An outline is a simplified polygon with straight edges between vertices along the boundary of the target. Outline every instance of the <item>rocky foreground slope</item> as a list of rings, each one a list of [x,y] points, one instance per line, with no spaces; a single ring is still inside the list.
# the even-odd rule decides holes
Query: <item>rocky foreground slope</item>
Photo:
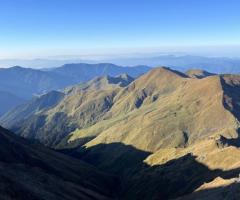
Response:
[[[83,160],[96,166],[106,172],[118,175],[121,179],[123,186],[121,193],[122,199],[142,199],[199,198],[203,195],[207,198],[217,199],[231,196],[237,199],[238,192],[238,176],[240,172],[239,151],[240,141],[239,136],[240,102],[240,75],[217,75],[196,71],[192,71],[186,74],[163,67],[164,68],[156,68],[133,81],[129,76],[96,78],[92,81],[66,89],[63,93],[63,98],[49,107],[36,110],[26,117],[18,112],[11,112],[1,118],[2,124],[15,131],[20,135],[30,139],[36,139],[47,145]],[[10,119],[17,119],[14,123]],[[21,112],[26,111],[20,107]]]

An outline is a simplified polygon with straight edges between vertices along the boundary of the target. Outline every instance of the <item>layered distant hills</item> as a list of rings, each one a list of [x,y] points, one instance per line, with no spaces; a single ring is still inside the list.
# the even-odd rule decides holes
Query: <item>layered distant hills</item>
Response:
[[[203,69],[212,73],[240,73],[240,57],[230,57],[212,56],[205,52],[205,55],[209,56],[200,56],[188,54],[180,53],[170,54],[172,53],[165,53],[152,53],[133,54],[116,56],[112,55],[108,58],[106,58],[110,56],[104,55],[100,55],[94,58],[94,56],[89,56],[89,59],[82,59],[75,56],[62,56],[49,59],[30,59],[26,60],[22,59],[0,59],[0,67],[9,67],[13,66],[18,65],[26,67],[38,68],[50,68],[54,67],[61,66],[67,63],[113,63],[117,65],[124,66],[128,66],[145,65],[153,67],[158,66],[166,66],[182,71],[186,71],[193,68]]]
[[[90,64],[82,63],[71,64],[65,64],[59,67],[53,68],[34,69],[30,68],[25,68],[17,66],[8,68],[0,68],[0,102],[5,102],[8,98],[8,102],[3,104],[5,108],[0,108],[0,116],[8,111],[12,108],[20,104],[29,100],[34,96],[43,94],[53,90],[60,90],[66,87],[88,81],[96,77],[105,75],[116,76],[125,73],[133,77],[137,77],[149,71],[151,68],[145,65],[137,65],[133,67],[124,67],[109,63]],[[125,63],[131,66],[138,63],[148,64],[150,66],[155,66],[159,64],[165,65],[182,72],[188,71],[189,69],[196,68],[211,72],[209,74],[216,73],[220,74],[229,73],[240,73],[239,66],[240,61],[238,59],[222,58],[211,58],[196,56],[180,56],[166,55],[157,57],[141,59],[126,59],[125,62],[118,62],[118,60],[112,60],[116,63],[123,64]],[[63,62],[58,62],[56,63],[60,64]]]
[[[239,195],[239,189],[240,157],[240,141],[239,137],[240,119],[239,109],[240,93],[240,75],[219,75],[200,70],[191,70],[185,73],[165,67],[157,67],[139,77],[132,77],[126,74],[101,76],[80,84],[68,87],[60,91],[53,91],[37,97],[7,113],[0,119],[1,125],[32,141],[36,140],[54,149],[82,160],[97,167],[104,172],[118,176],[121,180],[121,187],[120,198],[125,199],[215,199],[233,198],[238,199]]]
[[[37,70],[35,69],[18,67],[18,66],[10,68],[4,68],[0,69],[0,102],[5,102],[0,110],[0,115],[4,113],[15,106],[20,104],[24,101],[30,100],[33,96],[42,94],[48,92],[52,90],[59,90],[71,85],[90,80],[98,76],[109,75],[115,76],[124,73],[126,73],[134,77],[136,77],[148,71],[150,68],[145,66],[127,67],[122,67],[112,64],[105,63],[99,64],[85,64],[81,63],[79,64],[67,64],[62,66],[58,68],[54,68],[46,70]],[[5,101],[8,99],[8,102]]]
[[[221,74],[230,73],[240,73],[240,58],[238,57],[221,57],[217,56],[213,57],[202,56],[192,55],[185,55],[181,54],[177,55],[168,55],[164,54],[166,55],[152,56],[145,57],[143,56],[139,57],[114,59],[107,61],[110,62],[115,63],[121,65],[137,65],[141,63],[141,64],[150,66],[154,67],[159,65],[166,66],[182,71],[186,71],[190,69],[196,68],[208,71],[212,73],[217,73]]]

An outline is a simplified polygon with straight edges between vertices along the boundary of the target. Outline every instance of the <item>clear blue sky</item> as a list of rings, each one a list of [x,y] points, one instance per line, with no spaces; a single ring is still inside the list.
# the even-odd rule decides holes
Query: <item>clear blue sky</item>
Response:
[[[55,55],[67,53],[73,54],[77,53],[81,49],[98,49],[121,48],[156,48],[166,46],[179,46],[240,45],[240,0],[0,0],[0,57],[15,57],[28,56]]]

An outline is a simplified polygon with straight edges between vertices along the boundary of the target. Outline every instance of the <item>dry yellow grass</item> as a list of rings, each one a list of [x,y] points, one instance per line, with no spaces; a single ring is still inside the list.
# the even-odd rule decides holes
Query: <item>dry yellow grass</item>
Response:
[[[113,101],[116,101],[110,111],[106,115],[112,117],[104,121],[100,121],[88,129],[80,130],[75,135],[73,134],[69,139],[77,138],[76,135],[80,136],[83,133],[95,131],[97,137],[85,145],[89,147],[102,143],[121,142],[125,144],[130,144],[137,148],[142,150],[154,152],[161,148],[172,147],[183,147],[210,136],[217,135],[223,135],[227,137],[237,137],[237,130],[239,124],[235,117],[223,106],[223,91],[219,76],[214,76],[202,79],[191,79],[179,76],[168,70],[160,68],[153,71],[143,76],[123,90]],[[132,96],[136,97],[136,93],[143,89],[148,92],[148,87],[152,90],[143,101],[142,105],[138,108],[128,110],[125,107],[132,108],[135,102],[131,98]],[[156,74],[168,78],[164,80],[165,85],[160,82],[156,83]],[[155,93],[159,95],[155,101],[149,101]],[[151,77],[154,73],[153,83],[148,81]],[[143,83],[143,86],[139,86],[139,82]],[[163,93],[158,91],[168,91]]]
[[[203,164],[212,170],[217,169],[226,170],[224,171],[234,169],[240,167],[240,149],[232,146],[227,147],[223,148],[219,148],[216,143],[216,139],[205,139],[190,146],[186,148],[164,148],[159,150],[148,157],[144,162],[151,166],[162,164],[163,164],[173,159],[176,159],[181,157],[190,153],[195,156],[198,162]]]

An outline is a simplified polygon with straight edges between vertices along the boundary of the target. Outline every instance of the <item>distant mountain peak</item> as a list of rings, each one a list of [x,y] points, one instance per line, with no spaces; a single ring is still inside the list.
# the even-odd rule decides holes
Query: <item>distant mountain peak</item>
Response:
[[[115,77],[118,77],[124,79],[124,80],[133,79],[133,78],[126,73],[123,73]]]
[[[10,67],[9,69],[16,70],[22,70],[26,68],[19,66],[12,66],[14,67]]]

